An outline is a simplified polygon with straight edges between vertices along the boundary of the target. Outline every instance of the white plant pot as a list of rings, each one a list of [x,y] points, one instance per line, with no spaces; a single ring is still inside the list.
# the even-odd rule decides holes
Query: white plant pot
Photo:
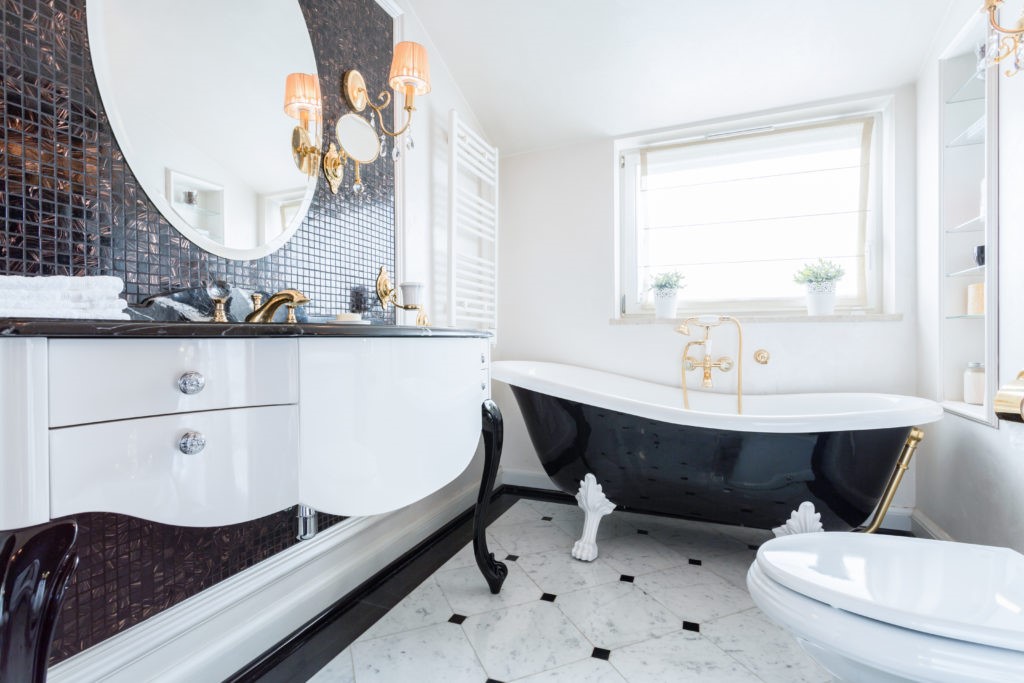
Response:
[[[808,315],[813,316],[826,316],[834,314],[836,299],[836,281],[827,282],[807,283],[807,307]]]
[[[653,292],[656,318],[675,318],[677,309],[678,299],[678,290],[674,289],[670,290],[664,290],[654,289]]]

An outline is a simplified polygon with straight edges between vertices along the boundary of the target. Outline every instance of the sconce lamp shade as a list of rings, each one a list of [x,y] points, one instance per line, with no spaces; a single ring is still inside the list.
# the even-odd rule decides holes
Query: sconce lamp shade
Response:
[[[318,77],[314,74],[296,73],[287,75],[284,105],[284,110],[287,115],[296,119],[302,119],[304,114],[315,112],[318,119],[321,111],[321,96]]]
[[[430,92],[430,78],[427,52],[423,45],[410,41],[404,41],[395,45],[389,80],[390,87],[396,91],[401,90],[407,92],[410,87],[416,95],[423,95]]]

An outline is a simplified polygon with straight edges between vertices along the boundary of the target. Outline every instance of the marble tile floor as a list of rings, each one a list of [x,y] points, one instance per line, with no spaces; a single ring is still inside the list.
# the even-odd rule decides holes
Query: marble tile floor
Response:
[[[510,568],[500,595],[490,595],[468,544],[309,680],[315,683],[404,683],[408,682],[475,683],[636,683],[683,682],[823,683],[832,679],[802,651],[792,637],[766,619],[752,603],[745,587],[745,574],[758,544],[769,538],[768,532],[617,512],[605,518],[599,539],[600,558],[591,563],[575,561],[568,552],[582,524],[582,512],[572,505],[521,499],[488,528],[489,549]]]

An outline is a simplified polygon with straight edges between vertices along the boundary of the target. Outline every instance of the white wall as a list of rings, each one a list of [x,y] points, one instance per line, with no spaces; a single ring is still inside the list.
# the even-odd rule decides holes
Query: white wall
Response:
[[[399,226],[399,243],[397,247],[397,266],[401,280],[426,283],[427,289],[428,313],[432,322],[443,324],[447,321],[448,183],[449,154],[448,149],[449,111],[454,109],[469,126],[486,138],[485,132],[452,77],[441,55],[406,0],[397,0],[404,13],[396,30],[396,40],[410,40],[419,42],[427,48],[430,62],[432,89],[428,95],[417,98],[412,132],[415,148],[404,153],[399,174],[404,194],[404,205],[396,218]],[[415,312],[399,312],[399,324],[413,324]]]
[[[997,430],[950,414],[925,438],[918,456],[917,518],[959,541],[1009,546],[1024,552],[1024,425],[1002,422]],[[937,390],[934,378],[938,367],[939,294],[938,231],[938,55],[979,7],[975,0],[957,0],[936,42],[934,52],[926,61],[918,83],[918,206],[919,214],[918,257],[920,326],[919,385],[922,395],[934,396]],[[1024,126],[1020,115],[1024,108],[1024,77],[1000,79],[999,240],[999,361],[1000,383],[1008,382],[1024,369],[1024,291],[1019,273],[1024,264],[1024,196],[1019,189],[1024,185],[1024,166],[1018,153],[1024,148]],[[1022,8],[1021,0],[1006,3],[1002,12],[1003,24],[1012,24]]]
[[[395,0],[394,4],[401,13],[395,24],[395,41],[412,40],[425,45],[429,55],[431,78],[431,93],[416,98],[414,118],[411,130],[414,146],[411,150],[404,149],[396,168],[400,202],[396,206],[396,272],[393,276],[395,284],[405,281],[425,283],[427,290],[427,311],[431,320],[441,324],[447,319],[447,305],[448,147],[448,130],[449,112],[453,109],[479,133],[483,131],[472,109],[460,92],[441,55],[406,0]],[[479,482],[482,472],[482,446],[474,460],[454,482],[421,503],[425,510],[432,511],[444,506],[454,494],[474,482]],[[398,310],[398,324],[414,324],[417,312]],[[404,122],[404,112],[399,110],[399,120]],[[397,97],[399,107],[403,106],[402,97]]]
[[[683,339],[670,324],[612,324],[616,309],[615,194],[613,140],[609,138],[578,145],[508,157],[501,162],[499,342],[494,358],[559,361],[669,384],[679,383]],[[746,323],[744,327],[745,391],[751,393],[814,391],[877,391],[910,394],[916,387],[914,336],[916,326],[914,252],[915,95],[912,86],[898,90],[894,106],[898,136],[895,158],[896,200],[888,209],[895,226],[895,302],[901,321],[808,323],[804,322]],[[535,476],[543,472],[525,433],[517,407],[508,388],[500,384],[493,390],[506,419],[503,469]],[[768,367],[751,362],[753,350],[764,347],[773,355]],[[903,488],[896,505],[912,506],[913,478]],[[734,390],[735,375],[715,377],[723,389]],[[716,346],[716,352],[734,354],[727,340]]]

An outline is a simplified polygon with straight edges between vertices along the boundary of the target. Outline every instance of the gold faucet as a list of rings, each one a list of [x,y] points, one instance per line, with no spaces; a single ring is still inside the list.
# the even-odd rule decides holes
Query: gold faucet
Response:
[[[727,322],[736,325],[738,340],[737,359],[737,413],[742,414],[742,329],[738,320],[731,316],[720,315],[713,319],[694,317],[687,318],[676,328],[676,332],[687,336],[691,334],[690,328],[691,324],[704,329],[703,339],[689,341],[684,348],[682,362],[681,384],[683,390],[684,408],[689,409],[686,373],[700,368],[702,372],[702,387],[713,388],[712,370],[717,369],[723,372],[729,372],[734,366],[733,358],[722,356],[715,360],[710,352],[710,336],[712,328]],[[690,355],[690,348],[698,345],[704,352],[699,360]]]
[[[245,319],[245,323],[271,323],[277,310],[281,305],[285,305],[289,308],[286,323],[293,324],[297,322],[295,315],[295,308],[307,303],[311,300],[298,290],[290,289],[285,289],[273,295],[264,303],[260,294],[252,294],[254,309]]]

